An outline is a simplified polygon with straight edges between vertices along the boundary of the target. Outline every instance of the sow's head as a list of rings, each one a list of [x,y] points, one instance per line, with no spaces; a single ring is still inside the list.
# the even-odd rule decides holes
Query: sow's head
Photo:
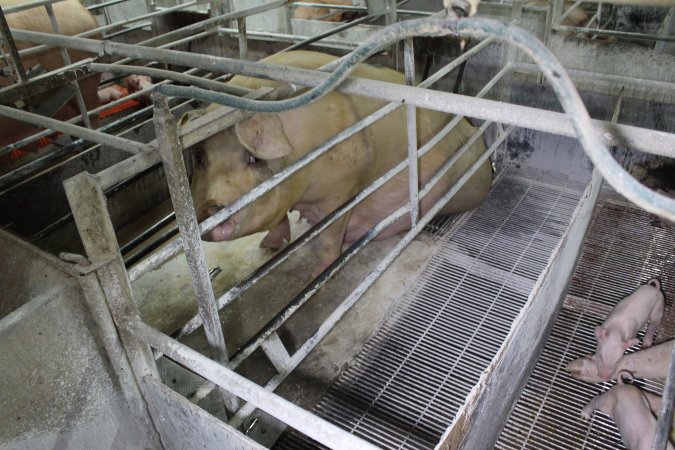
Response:
[[[191,190],[198,221],[205,220],[241,197],[282,169],[287,165],[292,149],[286,137],[277,114],[257,114],[195,145],[193,149],[193,170],[191,182]],[[208,241],[222,241],[235,239],[272,228],[284,219],[291,205],[288,199],[291,180],[287,180],[274,188],[205,234],[202,238]],[[180,120],[181,126],[203,115],[205,111],[192,111],[184,115]]]

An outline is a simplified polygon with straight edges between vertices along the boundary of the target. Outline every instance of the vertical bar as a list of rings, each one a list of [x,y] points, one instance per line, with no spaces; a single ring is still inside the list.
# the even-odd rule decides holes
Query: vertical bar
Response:
[[[670,9],[667,15],[664,19],[664,21],[659,31],[659,35],[664,37],[674,35],[675,33],[675,6],[670,8]],[[655,53],[661,53],[675,55],[675,43],[671,42],[661,41],[657,41],[654,48]]]
[[[243,60],[247,59],[247,42],[246,21],[246,17],[241,18],[237,19],[238,32],[239,48],[240,59]]]
[[[93,128],[87,112],[87,109],[82,96],[78,81],[76,80],[70,83],[76,88],[76,98],[83,122],[87,128]],[[45,6],[53,29],[56,35],[57,34],[61,35],[58,23],[55,16],[52,4],[48,3]],[[64,63],[67,66],[71,64],[71,60],[67,51],[64,47],[59,47]]]
[[[417,224],[419,216],[419,181],[418,177],[419,173],[418,165],[417,144],[416,111],[415,105],[406,105],[407,115],[408,156],[409,189],[411,209],[410,210],[411,226],[413,227]],[[413,38],[409,37],[404,40],[404,61],[406,84],[410,86],[415,86],[415,68]]]
[[[265,353],[279,373],[288,373],[291,368],[290,366],[290,356],[281,340],[276,332],[271,334],[268,338],[261,343],[261,346]]]
[[[176,219],[181,235],[183,246],[190,271],[197,299],[198,310],[203,322],[206,337],[213,357],[217,362],[227,365],[228,355],[210,278],[201,241],[201,235],[195,214],[180,142],[175,121],[171,113],[166,96],[155,92],[152,96],[154,109],[154,122],[159,150],[176,215]],[[227,409],[232,412],[238,408],[236,397],[222,390]]]
[[[503,51],[503,64],[505,67],[514,64],[517,58],[518,52],[516,47],[505,42],[505,47]],[[511,81],[512,77],[510,76],[504,78],[501,87],[501,91],[499,95],[502,101],[509,102],[511,97]],[[512,21],[518,24],[520,24],[522,20],[522,8],[523,4],[522,0],[513,0],[512,5]]]
[[[21,82],[25,81],[27,77],[24,69],[17,49],[3,11],[1,6],[0,8],[0,33],[6,45],[8,53],[12,61],[19,80]]]
[[[95,273],[76,273],[83,291],[85,301],[100,331],[100,335],[113,369],[118,378],[124,397],[132,413],[139,420],[147,422],[149,417],[147,406],[133,376],[134,372],[128,360],[114,324],[110,311],[106,305],[105,296]],[[86,270],[87,266],[75,266],[75,269]]]
[[[136,382],[141,392],[145,390],[144,377],[160,379],[150,347],[138,342],[126,326],[129,320],[139,319],[139,314],[109,214],[104,193],[97,178],[87,173],[82,173],[65,181],[64,188],[83,244],[89,260],[94,264],[99,264],[96,274],[112,317],[117,327],[120,339],[125,349]],[[147,425],[152,434],[151,438],[159,444],[160,439],[151,421],[147,419]]]
[[[651,450],[666,450],[669,442],[669,436],[673,418],[675,398],[675,344],[672,350],[668,374],[664,388],[661,405],[656,427],[654,443]]]

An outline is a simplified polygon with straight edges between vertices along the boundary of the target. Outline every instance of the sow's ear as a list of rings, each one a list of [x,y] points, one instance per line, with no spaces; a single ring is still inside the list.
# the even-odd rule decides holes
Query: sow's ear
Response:
[[[235,125],[235,130],[238,140],[257,158],[266,160],[279,158],[291,154],[292,147],[286,136],[283,126],[277,114],[269,113],[257,113],[251,117]]]

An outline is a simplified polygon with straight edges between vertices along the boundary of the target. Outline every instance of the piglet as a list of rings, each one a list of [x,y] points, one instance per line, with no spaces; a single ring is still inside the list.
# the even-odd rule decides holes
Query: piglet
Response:
[[[620,372],[629,372],[634,378],[654,378],[665,379],[666,377],[673,349],[674,341],[670,340],[653,346],[646,349],[624,355],[620,360],[610,378],[614,381]],[[566,370],[570,372],[571,376],[576,379],[591,383],[597,383],[603,381],[598,372],[598,367],[596,361],[596,355],[590,355],[577,359],[567,364]]]
[[[636,291],[619,302],[603,324],[595,328],[595,335],[598,343],[595,360],[598,368],[598,374],[603,380],[608,381],[615,370],[626,349],[640,342],[635,336],[639,328],[647,322],[649,322],[643,341],[643,347],[651,346],[655,332],[660,323],[664,309],[664,297],[660,290],[660,282],[656,279],[652,279],[646,284],[641,286]]]
[[[595,396],[582,410],[581,416],[589,421],[596,409],[608,415],[613,419],[627,448],[631,450],[651,450],[656,426],[656,420],[651,411],[646,395],[636,387],[625,383],[619,378],[617,384],[603,394]],[[668,443],[667,450],[673,450],[673,446]]]

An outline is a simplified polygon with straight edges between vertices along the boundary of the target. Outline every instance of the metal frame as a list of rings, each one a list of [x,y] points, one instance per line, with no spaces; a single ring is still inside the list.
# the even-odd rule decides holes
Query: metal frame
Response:
[[[419,149],[410,141],[408,161],[403,162],[290,246],[288,250],[268,263],[216,301],[210,283],[201,248],[200,235],[281,182],[340,142],[399,106],[402,99],[407,103],[409,130],[414,130],[416,106],[457,114],[464,113],[487,121],[477,133],[482,133],[493,121],[511,125],[474,166],[474,170],[491,155],[516,125],[571,136],[576,135],[563,115],[481,99],[429,91],[425,88],[458,65],[457,60],[418,87],[395,86],[364,80],[351,80],[338,89],[342,92],[362,95],[394,102],[318,147],[301,161],[285,170],[272,182],[266,182],[210,220],[198,226],[189,194],[185,193],[186,177],[182,157],[183,149],[246,117],[247,113],[232,109],[220,110],[205,116],[179,135],[169,111],[166,97],[155,93],[154,104],[157,143],[141,144],[83,128],[0,107],[0,113],[134,153],[135,157],[95,177],[84,173],[65,182],[66,191],[91,264],[86,273],[96,272],[97,281],[88,276],[87,283],[100,283],[99,294],[92,284],[84,290],[92,297],[105,295],[135,376],[136,389],[128,378],[128,395],[137,405],[137,413],[142,416],[145,410],[142,398],[151,384],[143,379],[158,379],[149,346],[188,366],[224,390],[224,397],[230,412],[238,411],[231,422],[236,425],[256,406],[267,411],[322,443],[345,448],[368,448],[367,444],[282,401],[276,396],[240,378],[224,365],[234,368],[257,348],[261,346],[279,372],[265,387],[272,391],[359,298],[442,206],[472,174],[471,170],[426,216],[418,217],[416,204],[442,174],[437,175],[419,191],[415,170],[410,170],[411,203],[392,214],[352,247],[304,291],[275,319],[229,361],[217,312],[356,203],[409,165],[414,166],[418,158],[431,148],[436,138]],[[167,174],[182,237],[155,257],[147,259],[127,272],[124,268],[105,204],[104,192],[134,174],[159,162],[160,158]],[[199,301],[200,315],[189,322],[181,334],[188,334],[204,323],[217,364],[143,324],[138,315],[130,288],[131,282],[181,251],[186,251]],[[276,329],[359,250],[382,230],[406,214],[411,214],[413,227],[360,286],[355,289],[312,337],[293,355],[289,355],[278,340]],[[155,60],[226,72],[260,75],[305,86],[314,86],[326,77],[325,73],[273,67],[231,59],[192,55],[188,53],[29,32],[15,32],[16,36],[44,44],[91,51],[133,59]],[[675,135],[635,128],[595,122],[609,134],[608,141],[614,142],[614,134],[638,144],[629,146],[674,157]],[[190,27],[190,32],[206,29],[221,20],[234,19],[239,20],[240,54],[243,60],[247,53],[245,16],[288,4],[284,0],[240,12],[231,12]],[[406,41],[405,56],[407,81],[413,85],[413,62],[411,41]],[[482,96],[515,66],[508,64],[477,96]],[[151,39],[153,43],[184,37],[184,30]],[[252,97],[289,94],[282,90],[277,92],[264,91],[248,94]],[[578,250],[582,232],[569,229],[576,241],[569,248]],[[564,287],[564,280],[549,277],[541,283],[553,283],[558,290]],[[587,204],[579,214],[587,224],[590,213]],[[441,169],[446,171],[460,155],[461,150]],[[489,42],[466,54],[465,60],[486,46]],[[250,403],[239,409],[235,396]],[[461,119],[454,119],[442,133],[446,133]],[[225,114],[227,119],[215,126],[212,122]],[[144,19],[165,13],[166,9],[148,14]],[[119,72],[133,72],[133,68],[118,67]],[[111,342],[110,351],[114,354],[120,351]],[[597,192],[598,181],[596,176],[592,191]],[[574,258],[565,256],[567,267]],[[92,69],[108,70],[104,67],[92,65]]]

